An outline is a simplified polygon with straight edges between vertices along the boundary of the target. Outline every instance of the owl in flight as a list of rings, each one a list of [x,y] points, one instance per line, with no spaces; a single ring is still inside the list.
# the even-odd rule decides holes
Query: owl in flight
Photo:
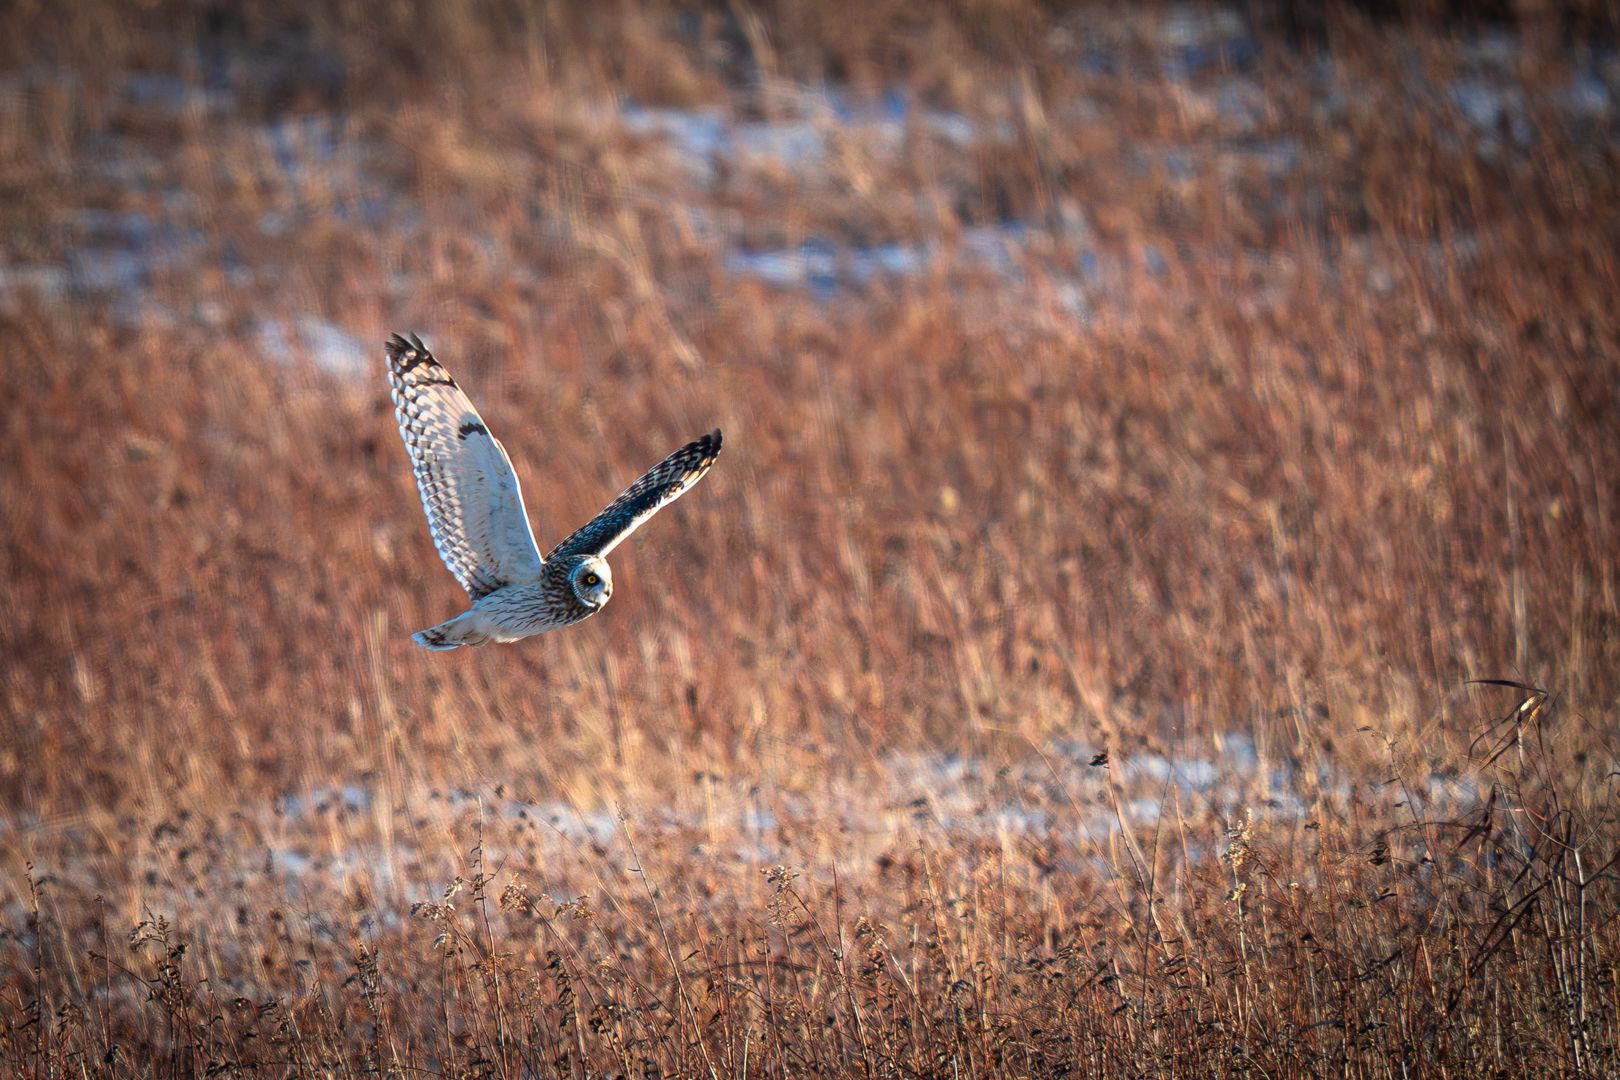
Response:
[[[652,515],[696,484],[716,461],[722,445],[719,428],[675,451],[636,481],[595,518],[541,557],[528,521],[518,481],[502,444],[490,433],[466,395],[414,334],[407,338],[395,334],[385,345],[392,399],[436,548],[474,604],[463,615],[412,635],[417,644],[437,650],[515,640],[580,621],[604,607],[612,593],[612,574],[605,557]]]

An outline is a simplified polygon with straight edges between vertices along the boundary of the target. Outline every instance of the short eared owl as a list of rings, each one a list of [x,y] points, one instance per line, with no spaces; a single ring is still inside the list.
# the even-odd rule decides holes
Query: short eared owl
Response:
[[[408,339],[395,334],[385,346],[392,399],[435,544],[446,564],[473,601],[470,611],[412,636],[418,644],[438,651],[493,641],[508,642],[583,620],[604,606],[612,594],[612,574],[605,557],[649,517],[693,486],[711,468],[721,449],[721,432],[717,429],[675,451],[630,486],[593,520],[572,534],[542,559],[529,525],[519,485],[508,456],[457,384],[413,333]]]

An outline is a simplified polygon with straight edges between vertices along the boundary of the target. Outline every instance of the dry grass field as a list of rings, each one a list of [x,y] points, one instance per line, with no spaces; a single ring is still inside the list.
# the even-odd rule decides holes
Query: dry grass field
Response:
[[[0,10],[0,580],[0,1073],[21,1076],[968,1077],[1606,1077],[1620,1070],[1620,144],[1620,66],[1601,4],[1507,25],[1245,7],[848,4],[204,3],[102,0]],[[709,477],[614,553],[614,601],[583,624],[512,645],[430,654],[408,637],[465,607],[431,543],[386,392],[381,341],[421,331],[513,456],[543,551],[674,446],[719,425],[727,448]]]

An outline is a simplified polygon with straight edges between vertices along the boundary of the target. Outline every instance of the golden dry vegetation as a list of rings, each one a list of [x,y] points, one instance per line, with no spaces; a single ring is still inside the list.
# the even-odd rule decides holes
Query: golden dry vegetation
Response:
[[[200,4],[99,2],[0,12],[0,345],[12,388],[0,424],[0,1056],[11,1075],[885,1076],[1601,1077],[1620,1067],[1615,788],[1620,762],[1620,326],[1614,82],[1598,7],[1570,4],[1559,33],[1335,12],[1309,20],[1238,8],[852,5]],[[510,646],[428,654],[408,634],[463,609],[431,546],[381,374],[385,334],[423,331],[511,451],[544,549],[665,452],[717,424],[727,450],[709,477],[615,553],[616,599],[587,623]]]

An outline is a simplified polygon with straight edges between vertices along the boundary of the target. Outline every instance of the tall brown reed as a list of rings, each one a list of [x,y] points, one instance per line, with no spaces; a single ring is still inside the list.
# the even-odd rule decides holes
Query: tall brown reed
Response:
[[[1252,129],[1214,107],[1215,78],[1157,75],[1158,12],[1054,11],[1015,3],[935,9],[623,6],[612,20],[561,7],[368,5],[290,12],[112,4],[8,11],[0,105],[0,336],[13,383],[0,432],[0,1059],[18,1075],[959,1075],[1598,1076],[1615,1069],[1616,496],[1616,200],[1612,136],[1554,108],[1580,49],[1530,39],[1513,55],[1531,135],[1475,130],[1441,92],[1482,64],[1468,32],[1332,13],[1312,54],[1261,23]],[[299,319],[329,322],[369,342],[403,327],[426,330],[513,454],[542,543],[566,533],[662,452],[716,423],[728,433],[721,466],[616,554],[617,599],[592,622],[515,647],[427,657],[406,638],[461,603],[429,544],[381,379],[334,378],[301,354]],[[897,150],[835,133],[816,177],[756,161],[697,187],[655,142],[609,123],[615,96],[788,122],[807,78],[912,102]],[[800,243],[931,245],[928,270],[824,299],[727,275],[724,250]],[[117,214],[159,221],[204,251],[151,268],[134,305],[61,287]],[[974,237],[1006,217],[1031,224],[1008,268],[972,261]],[[996,137],[958,150],[916,117],[954,109]],[[229,108],[207,94],[213,56],[242,57]],[[181,108],[130,88],[154,70],[179,80]],[[366,221],[367,199],[412,212]]]

